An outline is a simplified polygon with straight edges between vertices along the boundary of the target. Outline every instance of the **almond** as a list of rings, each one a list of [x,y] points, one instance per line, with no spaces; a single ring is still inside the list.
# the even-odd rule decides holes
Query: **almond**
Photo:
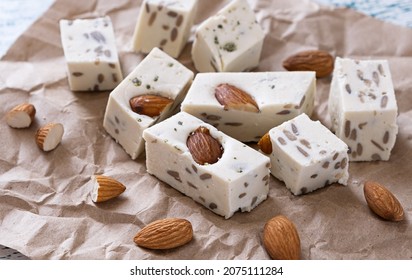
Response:
[[[18,105],[9,111],[6,116],[6,121],[9,126],[13,128],[25,128],[29,127],[32,123],[34,119],[36,111],[34,105],[28,103],[25,103]]]
[[[263,243],[266,250],[272,259],[281,260],[295,260],[300,259],[301,250],[300,245],[300,239],[297,231],[293,223],[289,219],[282,215],[279,215],[274,217],[267,222],[264,227],[263,236]]]
[[[134,241],[138,246],[150,249],[170,249],[178,247],[184,245],[192,240],[193,236],[193,231],[191,223],[187,219],[173,218],[167,218],[152,222],[143,228],[138,232],[134,238]]]
[[[159,116],[162,112],[169,104],[173,103],[173,100],[159,95],[151,94],[146,94],[131,98],[129,102],[132,110],[136,113],[146,115],[150,117],[154,117]]]
[[[366,181],[364,184],[364,195],[368,205],[371,210],[376,214],[382,218],[391,221],[402,221],[404,218],[404,211],[402,206],[398,200],[388,189],[376,182],[370,181]]]
[[[284,61],[283,62],[283,67],[290,71],[316,71],[316,78],[321,78],[329,76],[332,73],[334,65],[334,59],[328,52],[320,50],[310,50],[297,53],[291,56]]]
[[[63,125],[59,123],[50,123],[38,129],[35,137],[37,145],[44,151],[50,151],[56,148],[59,144],[61,142],[64,131]]]
[[[262,152],[266,154],[271,154],[272,152],[272,145],[271,140],[269,134],[270,133],[266,133],[259,141],[257,145]]]
[[[94,182],[92,193],[91,192],[92,201],[97,203],[106,201],[117,197],[125,191],[126,187],[121,183],[111,177],[102,175],[95,175],[91,177]]]
[[[259,112],[258,106],[254,99],[246,92],[232,85],[226,83],[218,85],[215,89],[215,96],[219,103],[224,106],[225,111],[230,109],[250,112]]]
[[[191,133],[187,139],[186,144],[195,162],[201,165],[210,164],[216,163],[221,157],[223,153],[223,148],[219,142],[219,141],[214,138],[210,133],[209,129],[201,126],[197,128],[194,132]]]

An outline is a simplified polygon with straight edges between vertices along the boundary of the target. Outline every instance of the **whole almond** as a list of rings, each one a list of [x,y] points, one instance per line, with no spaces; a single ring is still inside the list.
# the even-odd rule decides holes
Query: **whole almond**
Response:
[[[106,201],[117,197],[125,191],[126,187],[121,183],[111,177],[102,175],[95,175],[91,177],[94,182],[92,193],[91,192],[92,201],[97,203]]]
[[[300,239],[297,231],[295,226],[289,219],[282,215],[279,215],[274,217],[267,222],[264,227],[263,236],[263,243],[266,250],[272,259],[281,260],[295,260],[300,259],[301,250],[300,243]]]
[[[28,103],[25,103],[18,105],[13,108],[7,113],[6,117],[6,121],[9,126],[13,128],[26,128],[30,126],[33,121],[35,117],[36,110],[34,106],[34,105]]]
[[[334,59],[328,52],[320,50],[310,50],[297,53],[291,56],[283,61],[283,67],[290,71],[316,71],[316,78],[321,78],[329,76],[332,73],[334,65]]]
[[[186,144],[195,162],[201,165],[210,164],[216,163],[221,157],[223,153],[223,148],[219,142],[219,141],[214,138],[210,133],[209,129],[201,126],[197,128],[194,132],[191,133],[187,139]]]
[[[215,96],[218,102],[223,105],[225,110],[230,110],[230,109],[243,111],[254,112],[260,112],[257,104],[255,101],[249,94],[235,86],[226,83],[218,85],[215,89]]]
[[[35,137],[38,147],[44,151],[50,151],[56,148],[59,144],[61,142],[64,131],[64,128],[62,124],[58,123],[48,123],[48,124],[38,129],[36,134]]]
[[[141,95],[131,98],[129,102],[132,110],[136,113],[146,115],[150,117],[154,117],[159,116],[162,112],[169,104],[173,103],[173,100],[159,95],[151,94],[144,94],[146,95]]]
[[[266,154],[271,154],[272,152],[272,145],[271,140],[269,134],[270,133],[266,133],[259,141],[257,145],[262,152]]]
[[[193,236],[193,229],[191,224],[188,220],[179,218],[167,218],[152,222],[143,228],[138,232],[134,238],[134,241],[138,246],[150,249],[170,249],[178,247],[184,245],[192,240]]]
[[[371,210],[376,214],[382,218],[391,221],[402,221],[404,218],[404,211],[402,206],[398,200],[388,189],[376,182],[370,181],[366,181],[364,184],[364,195],[368,205]]]

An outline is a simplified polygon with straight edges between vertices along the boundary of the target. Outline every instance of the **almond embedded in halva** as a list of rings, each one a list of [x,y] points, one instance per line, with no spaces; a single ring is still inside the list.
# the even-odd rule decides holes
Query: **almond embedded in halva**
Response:
[[[145,94],[143,95],[136,96],[130,99],[129,103],[132,110],[136,113],[149,116],[150,117],[155,117],[160,115],[166,107],[173,103],[173,100],[159,95],[151,94]]]
[[[191,133],[187,139],[186,144],[195,162],[201,165],[210,164],[216,163],[222,156],[224,150],[222,146],[210,133],[209,129],[205,127],[201,126]]]
[[[215,97],[220,104],[223,105],[225,110],[236,110],[250,112],[254,112],[256,113],[260,111],[256,102],[250,95],[241,89],[235,86],[230,84],[225,83],[218,85],[215,89]]]

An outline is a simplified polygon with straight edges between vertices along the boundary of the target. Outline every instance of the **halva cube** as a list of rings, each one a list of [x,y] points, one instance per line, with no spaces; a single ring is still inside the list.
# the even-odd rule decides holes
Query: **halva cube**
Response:
[[[316,83],[315,72],[305,72],[260,72],[226,73],[201,73],[197,74],[185,99],[182,103],[181,110],[191,114],[213,125],[226,134],[243,142],[257,142],[268,131],[272,128],[303,113],[311,115],[313,110],[316,91]]]
[[[252,148],[220,132],[216,128],[185,112],[181,112],[145,130],[143,136],[146,141],[146,164],[148,172],[217,214],[229,218],[237,211],[250,211],[267,198],[269,181],[269,168],[270,162],[269,158]]]
[[[150,52],[154,47],[158,47],[173,57],[177,58],[187,43],[196,14],[197,0],[145,0],[142,4],[133,37],[133,47],[136,52],[141,51],[144,53]]]
[[[132,159],[136,159],[144,149],[144,142],[142,138],[142,133],[144,129],[168,117],[178,108],[188,89],[193,79],[194,73],[171,57],[159,49],[155,47],[141,62],[110,94],[104,118],[103,125],[105,129],[125,150],[130,155]]]
[[[338,137],[344,141],[349,147],[349,160],[356,161],[388,160],[396,140],[398,129],[396,122],[398,112],[396,100],[389,67],[386,60],[356,60],[336,57],[335,66],[330,91],[328,107],[332,125],[332,129]]]
[[[328,129],[318,121],[312,121],[306,114],[302,114],[272,129],[268,133],[270,141],[271,149],[269,156],[271,160],[271,174],[275,177],[284,182],[287,188],[295,195],[305,194],[335,182],[346,185],[349,177],[348,170],[348,146]]]
[[[121,82],[123,78],[119,61],[111,19],[107,16],[98,18],[90,19],[60,20],[61,39],[65,57],[67,64],[68,80],[71,91],[97,91],[112,90]]]
[[[196,69],[200,72],[239,72],[252,69],[258,66],[265,35],[257,21],[254,13],[246,0],[233,0],[215,15],[206,20],[197,28],[192,49],[192,57]]]

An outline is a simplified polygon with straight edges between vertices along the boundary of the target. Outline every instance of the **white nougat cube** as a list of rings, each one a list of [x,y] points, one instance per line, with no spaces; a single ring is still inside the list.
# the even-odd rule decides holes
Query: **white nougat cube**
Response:
[[[302,114],[297,117],[269,130],[269,134],[272,146],[272,153],[269,155],[271,160],[271,174],[275,177],[284,182],[287,188],[295,195],[305,194],[335,182],[346,185],[349,177],[348,170],[348,157],[347,153],[348,149],[347,145],[318,121],[312,121],[306,114]]]
[[[132,159],[136,159],[144,150],[144,142],[142,136],[143,130],[152,125],[170,116],[178,107],[185,96],[194,76],[193,72],[188,69],[176,60],[157,48],[154,48],[128,76],[111,92],[106,109],[103,125],[105,129],[125,150],[130,155]],[[137,96],[147,95],[148,94],[169,98],[174,101],[164,108],[159,116],[151,116],[134,112],[131,108],[130,99]]]
[[[272,128],[303,113],[311,115],[314,107],[314,101],[316,93],[316,83],[315,72],[305,72],[258,72],[236,73],[201,73],[197,74],[190,89],[185,99],[182,103],[181,110],[189,113],[217,127],[218,129],[242,142],[257,142],[267,132]],[[219,86],[224,84],[233,86],[248,94],[256,103],[258,107],[258,112],[240,110],[240,108],[233,108],[221,104],[216,97],[216,92]]]
[[[119,62],[114,34],[113,27],[110,18],[106,16],[101,18],[68,20],[60,20],[61,39],[65,57],[67,64],[68,80],[71,91],[97,91],[112,90],[121,82],[123,78]]]
[[[140,51],[144,53],[150,52],[154,47],[158,47],[173,57],[177,58],[187,43],[197,10],[197,0],[144,0],[141,6],[138,19],[132,40],[133,48],[136,52]]]
[[[252,69],[258,66],[265,35],[262,29],[257,22],[254,13],[246,0],[233,0],[215,15],[206,20],[197,28],[192,49],[192,57],[196,69],[200,72],[239,72]]]
[[[184,112],[181,112],[145,130],[143,136],[146,141],[146,161],[147,171],[174,188],[198,202],[217,214],[229,219],[237,210],[250,211],[267,198],[269,179],[269,158],[248,146],[226,135],[210,125]],[[218,141],[223,148],[223,153],[220,159],[215,163],[202,165],[197,163],[193,158],[187,146],[187,139],[198,127],[205,127],[210,131],[210,135]]]
[[[388,160],[395,142],[398,131],[398,127],[396,123],[398,109],[389,67],[386,60],[356,60],[336,57],[328,104],[330,117],[332,122],[332,129],[338,137],[344,141],[349,147],[349,160],[356,161]]]

